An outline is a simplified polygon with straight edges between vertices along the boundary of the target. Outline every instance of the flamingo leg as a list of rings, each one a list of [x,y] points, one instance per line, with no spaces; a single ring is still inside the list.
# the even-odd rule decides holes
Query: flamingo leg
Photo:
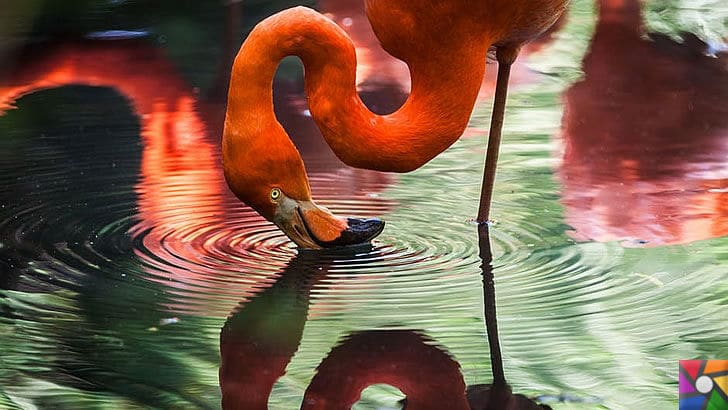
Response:
[[[490,212],[497,164],[504,120],[504,115],[507,97],[509,80],[511,67],[517,56],[520,50],[520,45],[516,47],[510,46],[498,47],[497,52],[498,68],[498,72],[495,97],[491,121],[482,187],[479,210],[477,218],[477,223],[484,223],[488,221]]]
[[[492,386],[507,386],[504,370],[498,332],[493,265],[492,264],[493,259],[489,234],[489,228],[487,224],[480,224],[478,227],[479,247],[481,263],[484,303],[484,315],[490,355],[493,378]]]

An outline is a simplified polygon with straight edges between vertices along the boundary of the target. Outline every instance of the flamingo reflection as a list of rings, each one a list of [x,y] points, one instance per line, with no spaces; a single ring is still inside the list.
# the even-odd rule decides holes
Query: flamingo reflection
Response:
[[[414,331],[408,330],[370,330],[349,335],[330,351],[326,358],[319,364],[316,374],[306,390],[301,408],[313,410],[341,410],[348,409],[359,400],[361,392],[369,385],[378,384],[388,384],[397,388],[406,395],[405,408],[417,410],[438,410],[442,409],[463,410],[470,409],[465,393],[465,383],[458,363],[429,339]]]
[[[728,96],[728,54],[717,58],[706,56],[706,46],[692,34],[685,34],[683,44],[661,35],[650,34],[650,38],[644,38],[640,2],[636,0],[600,0],[598,22],[589,53],[583,61],[584,79],[572,87],[565,95],[566,108],[562,127],[565,150],[560,172],[567,221],[575,230],[572,235],[580,240],[623,241],[651,246],[686,243],[728,235],[728,106],[724,103]]]
[[[327,276],[329,268],[337,257],[357,257],[352,255],[301,251],[287,266],[276,283],[248,302],[243,302],[225,323],[220,336],[221,365],[220,380],[223,409],[266,409],[273,385],[284,373],[287,365],[298,348],[307,316],[311,289]],[[398,388],[408,396],[408,408],[417,409],[468,408],[465,397],[465,386],[457,362],[418,333],[410,331],[368,331],[350,335],[331,351],[321,363],[303,398],[302,409],[348,409],[358,400],[363,389],[372,384],[387,383]]]
[[[495,314],[495,298],[490,242],[487,225],[481,225],[479,234],[484,280],[485,314],[494,379],[493,385],[475,385],[466,388],[459,364],[433,340],[414,330],[370,330],[352,333],[342,339],[319,364],[302,400],[301,409],[348,409],[358,401],[364,388],[374,384],[388,384],[397,388],[407,396],[402,405],[407,409],[507,409],[550,409],[520,394],[514,394],[506,382],[500,352]],[[227,320],[220,333],[221,366],[219,374],[223,409],[266,409],[274,384],[283,375],[288,364],[299,347],[308,313],[311,291],[325,283],[331,266],[339,259],[349,261],[362,257],[351,251],[303,251],[290,261],[275,284],[258,294],[251,301],[243,300]]]

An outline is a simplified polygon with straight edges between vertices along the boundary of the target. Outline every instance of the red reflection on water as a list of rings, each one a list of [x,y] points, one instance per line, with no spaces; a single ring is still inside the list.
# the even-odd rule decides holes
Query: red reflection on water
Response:
[[[606,241],[620,240],[653,245],[677,244],[728,235],[728,104],[728,56],[711,57],[704,55],[704,44],[689,34],[682,45],[658,34],[644,39],[640,3],[636,0],[601,0],[599,19],[589,52],[583,62],[584,78],[566,93],[563,123],[564,154],[560,172],[567,222],[576,229],[572,234],[576,239]]]
[[[98,41],[94,40],[76,40],[50,44],[28,50],[17,58],[19,62],[12,72],[2,80],[0,87],[0,109],[9,109],[14,101],[25,95],[47,89],[70,85],[82,85],[112,88],[127,99],[140,121],[144,146],[141,168],[141,178],[136,190],[139,194],[139,229],[144,230],[158,225],[181,229],[189,219],[200,215],[185,215],[183,220],[174,217],[174,213],[169,211],[180,205],[178,201],[193,201],[197,199],[223,196],[225,192],[220,173],[215,166],[215,146],[205,139],[207,127],[196,110],[196,98],[191,87],[183,81],[162,51],[137,40]],[[209,212],[222,213],[220,201],[201,201],[213,207]]]

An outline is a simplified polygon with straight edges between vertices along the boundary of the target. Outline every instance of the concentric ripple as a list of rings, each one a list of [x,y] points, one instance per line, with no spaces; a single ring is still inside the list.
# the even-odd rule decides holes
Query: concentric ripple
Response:
[[[172,288],[179,302],[174,308],[184,311],[199,309],[189,303],[199,298],[214,301],[218,307],[206,306],[206,312],[224,316],[230,306],[219,301],[226,299],[230,302],[236,302],[269,285],[290,259],[296,255],[295,246],[279,229],[242,204],[228,192],[216,159],[211,157],[211,166],[203,175],[184,178],[188,181],[204,181],[197,187],[188,185],[186,189],[167,185],[168,177],[159,185],[147,185],[143,178],[137,189],[140,196],[139,222],[130,229],[136,245],[135,251],[150,276]],[[358,171],[344,175],[312,175],[311,182],[314,187],[320,187],[324,181],[335,181],[345,187],[357,186],[352,192],[344,192],[332,183],[321,195],[314,189],[314,195],[318,202],[340,215],[378,216],[393,206],[394,202],[374,198],[370,193],[376,193],[383,188],[379,181],[391,179],[384,176],[373,178],[370,172]],[[199,168],[190,172],[200,173]]]

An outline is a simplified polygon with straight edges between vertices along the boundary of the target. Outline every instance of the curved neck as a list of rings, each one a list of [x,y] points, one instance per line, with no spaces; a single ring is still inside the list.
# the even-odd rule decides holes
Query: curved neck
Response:
[[[331,21],[313,10],[297,7],[280,13],[259,24],[251,33],[235,60],[231,79],[225,137],[250,144],[262,135],[289,149],[295,149],[290,141],[278,141],[288,138],[273,114],[272,81],[279,62],[288,55],[298,56],[303,62],[310,111],[327,142],[338,157],[350,166],[386,171],[406,172],[417,168],[444,150],[457,140],[467,125],[483,77],[489,41],[482,35],[467,35],[468,42],[454,39],[445,47],[441,45],[422,56],[416,56],[407,61],[412,78],[412,92],[405,104],[396,112],[383,116],[375,115],[363,104],[356,91],[356,58],[353,44],[344,31]]]

